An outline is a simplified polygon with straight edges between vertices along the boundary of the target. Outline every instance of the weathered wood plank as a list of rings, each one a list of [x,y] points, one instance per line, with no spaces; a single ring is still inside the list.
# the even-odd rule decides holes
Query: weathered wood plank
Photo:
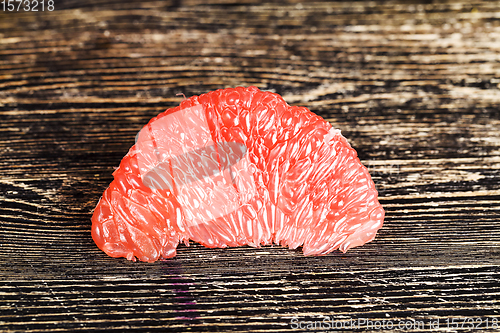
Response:
[[[431,331],[430,322],[440,319],[439,329],[444,332],[455,318],[461,326],[456,331],[472,330],[470,319],[483,332],[497,331],[491,320],[500,320],[499,264],[500,232],[500,39],[499,6],[497,1],[390,1],[331,1],[263,3],[256,1],[56,1],[54,12],[22,13],[0,12],[0,260],[0,331],[230,331],[283,332],[292,330],[292,319],[318,321],[329,315],[337,324],[364,318],[398,324],[421,322],[425,325],[409,327],[408,331]],[[112,178],[111,173],[134,142],[135,134],[150,118],[183,100],[176,94],[195,95],[219,88],[250,84],[282,94],[290,104],[306,106],[341,129],[372,174],[387,216],[385,225],[374,242],[347,252],[305,259],[299,251],[277,247],[208,249],[196,244],[179,247],[177,258],[152,264],[134,263],[108,257],[94,246],[89,230],[92,210]],[[380,331],[367,325],[347,331]]]

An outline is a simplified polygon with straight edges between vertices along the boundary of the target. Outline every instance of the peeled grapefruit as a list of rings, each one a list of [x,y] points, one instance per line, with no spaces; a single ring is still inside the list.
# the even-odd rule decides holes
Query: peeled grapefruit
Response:
[[[344,252],[351,248],[373,240],[384,219],[384,211],[377,198],[378,194],[368,172],[344,137],[326,121],[303,107],[290,106],[277,94],[261,91],[255,87],[218,90],[184,100],[179,106],[166,111],[151,120],[139,133],[133,146],[113,174],[114,178],[97,205],[92,218],[92,236],[97,246],[110,256],[150,262],[175,256],[179,242],[196,241],[208,247],[220,247],[249,245],[257,247],[274,243],[294,249],[302,246],[304,255],[322,255],[338,249]]]

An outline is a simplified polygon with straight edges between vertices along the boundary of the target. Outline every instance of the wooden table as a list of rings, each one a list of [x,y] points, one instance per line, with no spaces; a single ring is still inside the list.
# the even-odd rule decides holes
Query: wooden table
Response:
[[[369,1],[261,3],[253,0],[238,1],[55,1],[55,9],[48,12],[46,0],[44,12],[0,12],[0,326],[1,332],[47,331],[255,331],[266,332],[307,331],[307,321],[324,323],[317,331],[327,331],[327,324],[350,331],[426,331],[459,326],[455,331],[470,330],[472,324],[483,332],[494,332],[500,325],[500,89],[500,4],[496,1]],[[306,106],[341,129],[372,174],[387,214],[385,224],[375,241],[342,254],[338,252],[322,257],[303,257],[301,251],[277,247],[209,249],[193,243],[190,247],[180,246],[176,258],[150,264],[110,258],[96,247],[90,236],[90,219],[94,207],[112,178],[111,173],[134,142],[135,134],[150,118],[182,101],[182,97],[239,85],[253,85],[282,94],[289,104]]]

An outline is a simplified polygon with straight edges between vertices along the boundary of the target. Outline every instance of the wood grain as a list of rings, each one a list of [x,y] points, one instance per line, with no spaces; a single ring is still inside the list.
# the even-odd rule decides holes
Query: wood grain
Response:
[[[471,331],[471,319],[483,333],[498,331],[491,320],[500,320],[500,111],[500,7],[497,1],[317,1],[313,2],[201,1],[69,1],[56,1],[54,12],[24,13],[0,12],[0,279],[0,332],[125,331],[230,331],[283,332],[292,330],[291,320],[320,321],[327,315],[337,322],[364,319],[402,323],[423,321],[425,327],[412,326],[406,331],[430,331],[429,321],[439,319],[441,332],[456,318],[459,331]],[[386,212],[386,222],[375,241],[362,247],[322,257],[304,258],[300,252],[279,247],[208,249],[196,244],[181,246],[175,259],[149,264],[109,258],[94,245],[90,235],[90,217],[99,198],[112,179],[111,173],[134,142],[135,133],[152,117],[183,100],[179,93],[188,96],[239,85],[253,85],[282,94],[290,104],[306,106],[341,129],[370,171]],[[381,331],[367,325],[346,331]]]

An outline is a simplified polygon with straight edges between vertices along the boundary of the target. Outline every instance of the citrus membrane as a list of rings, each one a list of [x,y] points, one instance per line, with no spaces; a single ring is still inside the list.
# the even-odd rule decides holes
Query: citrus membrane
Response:
[[[339,249],[343,252],[372,240],[383,223],[384,211],[377,198],[378,194],[367,170],[360,162],[356,152],[336,128],[304,107],[289,106],[278,94],[260,91],[257,87],[238,87],[219,90],[184,100],[179,106],[168,110],[155,117],[137,134],[135,143],[113,174],[114,178],[97,205],[92,218],[92,236],[97,246],[110,256],[150,262],[175,256],[178,243],[192,240],[208,247],[283,245],[293,249],[302,246],[304,255],[323,255]]]

